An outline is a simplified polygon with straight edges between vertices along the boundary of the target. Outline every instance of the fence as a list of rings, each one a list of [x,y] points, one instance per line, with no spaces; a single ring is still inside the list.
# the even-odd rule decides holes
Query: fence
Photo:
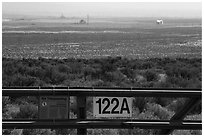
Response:
[[[2,125],[3,129],[22,128],[31,129],[38,128],[64,128],[77,129],[77,134],[87,134],[87,128],[91,128],[126,129],[138,128],[145,129],[161,129],[159,134],[169,134],[175,129],[183,129],[202,130],[202,121],[198,120],[183,120],[189,111],[193,109],[197,105],[201,102],[201,89],[169,89],[131,88],[94,88],[62,87],[3,87],[2,91],[2,95],[5,96],[21,97],[22,96],[66,96],[68,97],[73,96],[77,96],[77,119],[62,119],[64,120],[56,119],[38,119],[34,120],[16,119],[2,119]],[[185,103],[183,107],[177,112],[174,115],[170,120],[149,120],[127,119],[86,119],[86,97],[97,97],[95,96],[106,97],[161,97],[176,98],[183,97],[188,98]]]

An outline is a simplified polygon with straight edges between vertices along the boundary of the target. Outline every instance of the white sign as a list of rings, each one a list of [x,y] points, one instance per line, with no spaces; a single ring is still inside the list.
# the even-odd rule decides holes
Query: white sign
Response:
[[[94,117],[132,117],[132,98],[124,97],[94,97],[93,100],[93,109]]]

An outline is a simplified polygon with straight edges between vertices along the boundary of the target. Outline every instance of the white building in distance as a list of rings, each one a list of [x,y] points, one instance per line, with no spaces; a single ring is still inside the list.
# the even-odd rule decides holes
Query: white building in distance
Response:
[[[159,19],[155,21],[157,22],[155,23],[159,24],[163,24],[163,20]]]

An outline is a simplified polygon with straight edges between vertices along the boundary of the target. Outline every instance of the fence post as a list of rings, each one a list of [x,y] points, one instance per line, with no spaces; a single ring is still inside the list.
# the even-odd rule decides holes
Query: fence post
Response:
[[[77,119],[80,120],[85,120],[86,118],[86,96],[77,96]],[[78,128],[77,130],[77,134],[80,135],[86,135],[87,133],[87,129],[85,128]]]

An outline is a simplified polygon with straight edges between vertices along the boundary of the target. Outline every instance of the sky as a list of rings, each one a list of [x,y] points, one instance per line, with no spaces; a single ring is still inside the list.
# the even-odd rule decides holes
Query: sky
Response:
[[[173,17],[194,18],[202,18],[202,6],[201,2],[172,2],[174,3],[166,2],[165,3],[159,2],[144,2],[146,3],[138,2],[96,2],[98,3],[90,2],[75,2],[77,3],[71,2],[3,2],[2,6],[2,10],[3,16],[7,14],[14,15],[26,15],[33,16],[31,15],[39,16],[37,15],[44,16],[59,16],[62,14],[67,17],[80,16],[85,16],[89,13],[89,16],[102,17]]]

